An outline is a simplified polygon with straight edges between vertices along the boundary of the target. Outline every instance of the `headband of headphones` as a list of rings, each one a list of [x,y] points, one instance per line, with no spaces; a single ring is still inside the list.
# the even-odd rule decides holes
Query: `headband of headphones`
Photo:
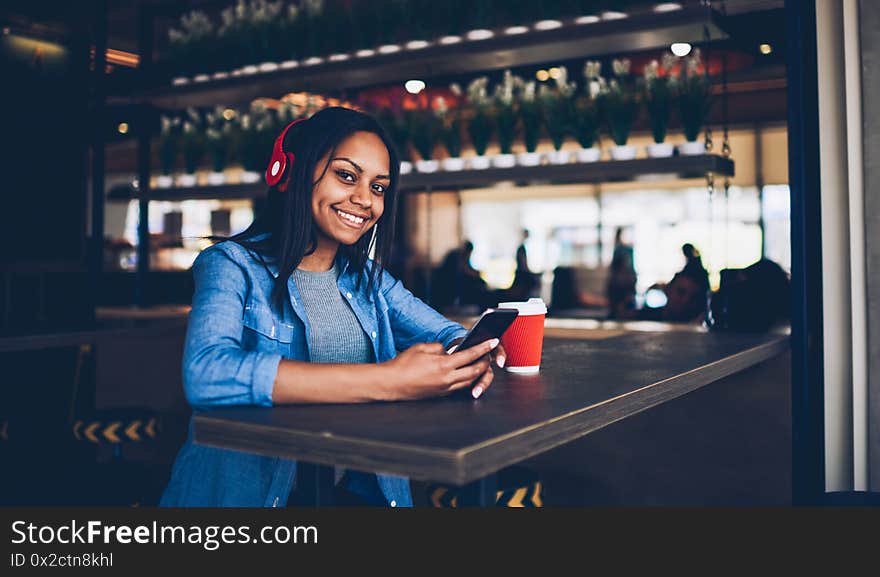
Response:
[[[283,145],[285,137],[289,129],[296,124],[307,119],[300,118],[288,124],[276,139],[273,146],[272,155],[265,173],[265,178],[268,185],[277,187],[278,191],[285,192],[292,172],[292,168],[294,160],[294,153],[283,151]]]

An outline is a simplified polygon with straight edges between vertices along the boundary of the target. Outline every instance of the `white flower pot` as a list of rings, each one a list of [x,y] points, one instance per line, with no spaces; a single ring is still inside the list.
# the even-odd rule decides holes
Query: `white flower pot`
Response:
[[[439,167],[439,161],[435,160],[416,160],[415,166],[417,171],[423,173],[432,173],[437,171]]]
[[[376,53],[376,51],[372,49],[361,49],[356,52],[356,57],[360,58],[364,58],[374,56]]]
[[[249,184],[258,182],[261,178],[260,174],[254,171],[243,171],[241,175],[240,179],[242,183],[246,183]]]
[[[247,65],[249,66],[245,66],[240,69],[242,73],[243,74],[247,75],[256,74],[259,70],[257,66],[251,65]]]
[[[527,33],[529,31],[528,27],[519,25],[521,26],[512,26],[505,29],[504,32],[507,35],[515,35]]]
[[[299,66],[299,62],[295,60],[285,60],[287,61],[283,61],[280,65],[280,68],[285,69],[291,69],[295,68]]]
[[[450,158],[446,158],[441,161],[441,165],[444,171],[461,171],[464,167],[464,159],[459,157],[452,157]]]
[[[226,181],[226,175],[222,172],[210,172],[207,176],[207,183],[210,185],[223,185]]]
[[[619,145],[611,147],[610,152],[612,159],[617,160],[631,160],[635,158],[636,154],[636,147],[632,145]]]
[[[439,43],[443,45],[447,45],[460,43],[462,41],[462,37],[457,35],[448,35],[440,38]]]
[[[566,150],[553,150],[549,152],[548,151],[547,156],[550,163],[558,165],[563,164],[567,164],[570,160],[570,152]]]
[[[312,66],[321,64],[325,61],[322,57],[312,56],[303,61],[303,66]]]
[[[173,184],[174,180],[172,176],[168,175],[159,175],[156,179],[156,188],[170,188]]]
[[[701,155],[706,154],[705,143],[704,141],[689,141],[678,145],[678,150],[681,155]]]
[[[427,41],[423,40],[413,40],[406,43],[405,46],[408,50],[417,50],[425,48],[431,44]]]
[[[407,174],[411,172],[412,172],[413,166],[411,162],[409,161],[401,161],[400,164],[400,174]]]
[[[197,178],[196,174],[182,174],[178,176],[177,181],[177,185],[181,187],[191,187],[196,186],[197,182]]]
[[[646,148],[647,156],[651,158],[667,158],[672,156],[674,152],[674,146],[669,143],[650,143]]]
[[[677,2],[664,2],[655,5],[653,9],[654,13],[661,13],[681,10],[683,7],[681,3]]]
[[[475,41],[484,40],[490,38],[494,36],[494,32],[490,30],[486,29],[475,29],[467,32],[465,37],[469,40]]]
[[[278,69],[279,65],[274,62],[264,62],[259,64],[258,68],[260,72],[272,72]]]
[[[345,53],[337,53],[329,56],[329,61],[334,62],[347,61],[350,57],[350,55]]]
[[[471,157],[469,162],[471,169],[477,170],[481,170],[489,168],[491,162],[490,157],[482,155],[480,156]]]
[[[215,80],[221,80],[225,79],[229,77],[229,72],[223,71],[219,71],[212,74],[211,78]]]
[[[378,52],[381,54],[390,54],[398,52],[401,50],[401,46],[396,44],[386,44],[388,45],[383,45],[378,48]]]
[[[176,77],[172,79],[172,85],[178,86],[179,85],[184,85],[189,83],[189,79],[186,77]]]
[[[599,17],[595,15],[584,15],[575,19],[575,24],[582,25],[588,24],[592,24],[596,23],[600,21]]]
[[[510,168],[516,165],[516,156],[513,154],[498,154],[491,157],[491,165],[495,168]]]
[[[540,165],[542,154],[538,152],[525,152],[517,154],[517,164],[521,166],[536,166]]]
[[[601,156],[601,149],[595,146],[590,148],[582,148],[576,151],[575,152],[576,158],[578,162],[595,162],[599,160]]]
[[[538,21],[534,25],[535,30],[550,30],[562,27],[562,22],[558,20],[552,19]]]

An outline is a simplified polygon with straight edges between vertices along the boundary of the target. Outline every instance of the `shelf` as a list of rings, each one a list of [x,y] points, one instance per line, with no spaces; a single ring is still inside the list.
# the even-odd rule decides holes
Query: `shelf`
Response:
[[[632,14],[629,18],[578,25],[569,22],[561,28],[510,35],[498,30],[493,38],[448,45],[435,44],[418,50],[404,49],[396,53],[319,64],[205,81],[172,86],[169,78],[133,76],[128,83],[118,79],[111,100],[147,102],[162,108],[179,109],[191,106],[242,105],[262,96],[277,97],[292,90],[324,94],[377,85],[399,82],[412,78],[428,78],[471,74],[529,65],[653,49],[666,48],[674,42],[703,43],[707,17],[706,8],[691,5],[681,10],[663,13],[645,12]],[[723,39],[728,36],[720,24],[722,16],[714,13],[707,27],[712,39]]]
[[[481,170],[443,171],[431,173],[411,173],[401,176],[400,192],[416,192],[430,190],[457,190],[490,187],[502,181],[514,182],[518,185],[590,183],[629,181],[638,179],[653,180],[703,177],[708,173],[723,176],[733,176],[735,165],[732,159],[709,154],[694,156],[675,156],[668,158],[650,158],[621,161],[604,161],[530,167],[495,168]],[[256,198],[266,196],[266,185],[262,182],[251,184],[238,184],[189,188],[153,189],[150,194],[150,200],[236,199],[241,198]],[[136,190],[119,190],[107,199],[128,201],[140,197]]]

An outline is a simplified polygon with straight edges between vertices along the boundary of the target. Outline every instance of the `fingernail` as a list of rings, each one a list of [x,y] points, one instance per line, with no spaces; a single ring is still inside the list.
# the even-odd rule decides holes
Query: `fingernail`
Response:
[[[472,391],[472,395],[474,399],[479,398],[483,391],[482,387],[476,386],[478,387],[473,388]]]
[[[490,348],[494,348],[493,349],[498,345],[500,341],[496,338],[497,339],[492,339],[490,342]]]
[[[506,358],[502,356],[498,356],[500,357],[497,357],[497,365],[501,368],[503,368],[505,364],[506,360]]]

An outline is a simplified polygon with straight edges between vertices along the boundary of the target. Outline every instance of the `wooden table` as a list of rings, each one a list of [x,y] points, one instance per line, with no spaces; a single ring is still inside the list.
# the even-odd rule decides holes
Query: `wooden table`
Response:
[[[668,331],[663,333],[629,332],[603,339],[545,338],[541,373],[530,377],[497,371],[494,385],[477,401],[464,392],[440,399],[392,403],[226,408],[196,414],[194,421],[195,441],[206,445],[300,460],[299,482],[310,488],[314,504],[323,504],[332,485],[332,465],[465,486],[458,502],[481,505],[494,504],[495,473],[502,469],[783,353],[790,346],[787,334],[745,334]]]

